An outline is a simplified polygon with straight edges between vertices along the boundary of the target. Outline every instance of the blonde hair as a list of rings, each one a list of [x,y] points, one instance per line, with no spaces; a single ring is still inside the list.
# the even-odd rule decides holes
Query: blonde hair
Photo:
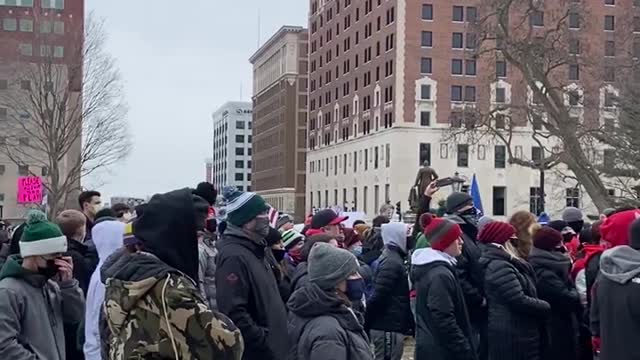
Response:
[[[520,260],[522,260],[522,258],[515,244],[514,245],[512,241],[507,241],[503,246],[504,250],[513,258]]]
[[[516,228],[516,235],[518,239],[517,243],[514,246],[518,253],[520,258],[527,258],[533,246],[533,238],[534,230],[538,230],[533,226],[537,224],[536,217],[528,211],[522,210],[513,214],[509,220],[510,224]]]
[[[81,212],[76,210],[64,210],[57,216],[55,221],[64,235],[68,237],[73,237],[81,234],[80,230],[86,225],[86,219],[85,215]]]

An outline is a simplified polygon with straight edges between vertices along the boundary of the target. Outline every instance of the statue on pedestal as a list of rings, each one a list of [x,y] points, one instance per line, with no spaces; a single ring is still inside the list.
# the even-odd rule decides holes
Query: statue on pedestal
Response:
[[[429,161],[424,161],[422,169],[421,167],[417,174],[415,182],[410,191],[409,202],[411,208],[417,207],[421,195],[424,194],[425,190],[429,184],[438,179],[438,175],[434,169],[430,167]]]

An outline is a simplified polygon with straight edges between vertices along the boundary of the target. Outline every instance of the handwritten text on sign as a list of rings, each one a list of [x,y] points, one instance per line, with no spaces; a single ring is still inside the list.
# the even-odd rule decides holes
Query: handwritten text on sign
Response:
[[[19,177],[18,182],[18,197],[17,201],[19,204],[32,203],[42,203],[43,190],[42,181],[40,177]]]

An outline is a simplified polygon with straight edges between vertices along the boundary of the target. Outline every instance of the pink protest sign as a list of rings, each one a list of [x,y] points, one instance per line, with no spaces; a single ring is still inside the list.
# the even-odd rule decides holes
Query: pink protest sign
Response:
[[[34,203],[42,203],[43,190],[42,181],[40,177],[19,177],[18,182],[18,192],[17,201],[19,204]]]

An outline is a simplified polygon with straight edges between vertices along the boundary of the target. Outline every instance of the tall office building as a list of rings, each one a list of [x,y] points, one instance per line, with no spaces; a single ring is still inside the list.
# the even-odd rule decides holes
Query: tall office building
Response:
[[[84,33],[84,0],[0,0],[0,144],[0,213],[0,218],[11,219],[23,219],[27,211],[33,204],[17,204],[17,181],[20,176],[40,176],[45,184],[48,180],[49,168],[43,165],[47,159],[46,155],[35,153],[22,157],[22,164],[10,159],[2,145],[24,147],[32,150],[38,146],[29,146],[30,138],[17,136],[8,129],[16,129],[15,122],[32,120],[30,113],[34,113],[31,102],[27,99],[32,88],[36,89],[43,84],[36,83],[41,77],[31,75],[28,69],[34,69],[38,66],[51,64],[49,77],[54,81],[65,83],[69,80],[70,102],[80,101],[82,89],[81,80],[67,79],[71,67],[75,70],[82,59],[77,58],[83,45]],[[67,157],[80,156],[81,146],[79,141],[67,153]],[[60,171],[65,173],[72,162],[65,158],[61,162]],[[74,207],[76,200],[70,200],[69,205]],[[80,178],[75,187],[80,189]],[[21,104],[19,109],[17,103]]]
[[[508,216],[518,209],[537,210],[540,179],[539,171],[510,164],[505,146],[498,141],[471,143],[447,140],[452,127],[460,127],[467,109],[495,107],[503,103],[533,101],[521,74],[503,59],[499,51],[477,57],[474,23],[489,11],[480,7],[489,1],[413,0],[311,0],[309,17],[310,51],[308,146],[307,161],[307,208],[348,205],[373,217],[384,202],[401,202],[404,210],[418,169],[425,160],[443,177],[457,173],[470,179],[477,173],[486,215]],[[583,46],[584,54],[604,63],[596,66],[611,66],[616,60],[615,48],[623,46],[621,30],[615,27],[616,21],[636,11],[630,1],[616,3],[612,0],[583,0],[570,3],[539,1],[539,9],[523,24],[542,29],[554,25],[550,20],[558,6],[566,6],[572,16],[567,19],[567,27]],[[574,107],[575,115],[584,118],[609,116],[608,94],[615,92],[609,70],[590,78],[575,66],[566,65],[569,89],[588,97],[594,111],[587,111],[587,104]],[[592,202],[573,179],[560,177],[549,171],[545,182],[547,210],[554,215],[569,205],[592,209]],[[532,127],[524,126],[517,130],[511,142],[515,157],[534,161],[543,156],[541,148],[531,137]],[[445,197],[451,190],[443,189],[438,196]],[[576,40],[571,40],[567,47],[575,46]],[[618,58],[625,51],[618,49]],[[569,95],[567,102],[576,102]]]
[[[280,211],[295,215],[296,220],[302,221],[305,213],[306,127],[307,113],[308,57],[308,31],[301,27],[283,26],[250,58],[253,68],[253,111],[254,123],[253,130],[254,146],[252,188],[268,202]]]
[[[252,104],[248,102],[227,102],[214,112],[212,116],[213,124],[213,146],[212,177],[214,186],[219,189],[225,186],[234,186],[243,191],[251,191],[251,185],[252,129]]]

